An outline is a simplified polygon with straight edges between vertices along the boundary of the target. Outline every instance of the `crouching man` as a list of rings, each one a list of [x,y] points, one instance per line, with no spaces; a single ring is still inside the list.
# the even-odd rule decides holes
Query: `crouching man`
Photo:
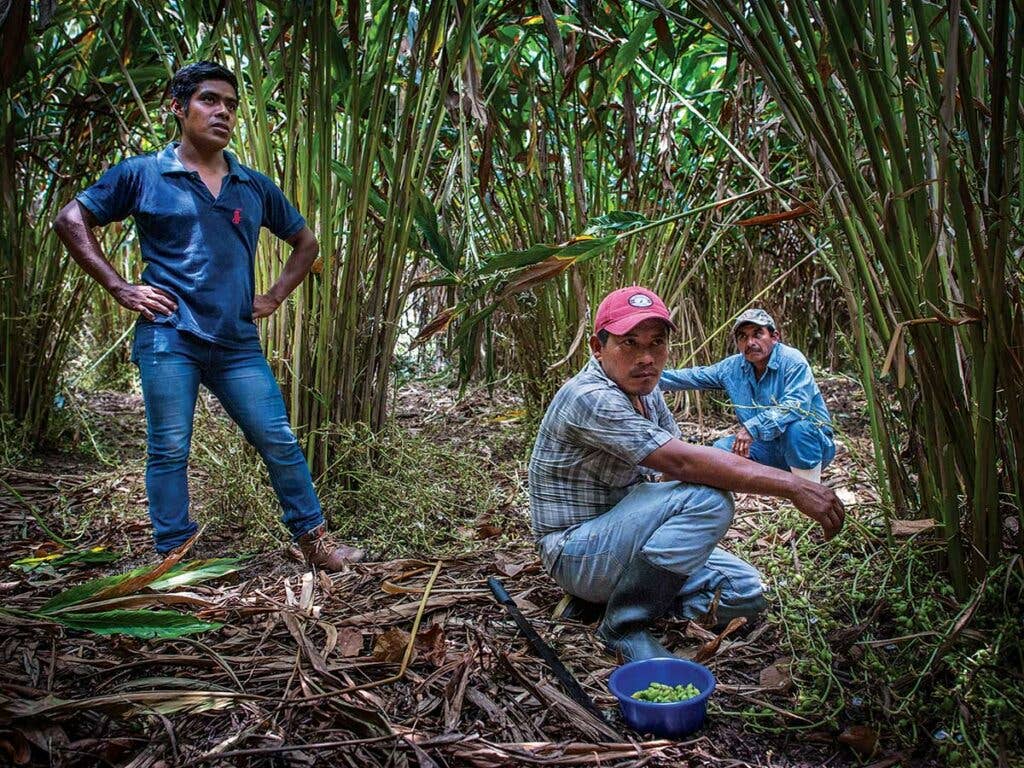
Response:
[[[226,150],[237,122],[238,97],[236,77],[221,65],[201,61],[178,70],[170,84],[171,108],[181,130],[181,139],[152,154],[127,159],[110,170],[61,210],[54,227],[75,261],[125,308],[138,314],[132,358],[139,368],[147,420],[146,488],[156,550],[164,555],[188,540],[198,528],[189,515],[187,469],[194,414],[200,383],[213,392],[261,455],[284,513],[282,519],[309,564],[331,571],[362,558],[362,551],[333,543],[325,533],[321,508],[305,458],[290,428],[281,392],[263,355],[255,321],[273,313],[306,275],[319,250],[316,237],[282,192],[268,177],[242,165]],[[126,282],[105,257],[92,228],[133,217],[145,268],[138,284]],[[293,247],[280,276],[266,294],[255,294],[254,255],[262,226]]]
[[[807,360],[800,351],[781,342],[774,320],[764,309],[745,310],[734,321],[732,331],[739,352],[713,365],[663,371],[659,385],[664,391],[722,389],[730,398],[740,423],[735,433],[721,438],[714,443],[715,447],[766,465],[789,471],[814,482],[820,482],[821,472],[836,456],[831,418]]]
[[[647,288],[627,287],[608,294],[597,311],[589,363],[557,392],[541,424],[529,466],[529,489],[533,529],[544,568],[567,593],[587,602],[608,604],[597,634],[608,648],[630,661],[671,655],[647,629],[652,622],[669,612],[690,619],[707,613],[718,591],[718,620],[757,614],[764,606],[759,574],[752,566],[716,547],[730,525],[734,509],[730,490],[784,497],[821,526],[829,539],[842,528],[845,509],[830,489],[779,470],[751,462],[731,453],[685,443],[657,385],[668,356],[669,333],[676,329],[662,300]],[[654,473],[661,473],[667,482],[652,482]]]

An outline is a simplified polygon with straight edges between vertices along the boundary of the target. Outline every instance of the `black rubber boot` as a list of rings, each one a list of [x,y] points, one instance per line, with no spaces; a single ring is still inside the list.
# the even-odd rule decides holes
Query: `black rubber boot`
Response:
[[[603,615],[605,608],[604,604],[590,602],[578,597],[566,594],[556,608],[552,618],[559,620],[570,620],[585,624],[592,624],[598,621]]]
[[[609,598],[604,619],[597,630],[597,634],[610,650],[618,652],[628,661],[674,656],[647,631],[647,627],[669,610],[687,578],[650,563],[638,555],[632,560],[623,573]]]

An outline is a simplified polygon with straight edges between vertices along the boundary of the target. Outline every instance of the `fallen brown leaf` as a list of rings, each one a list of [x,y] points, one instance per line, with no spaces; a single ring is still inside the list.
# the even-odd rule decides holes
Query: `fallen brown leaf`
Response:
[[[444,664],[446,656],[446,637],[442,625],[434,624],[429,627],[418,632],[414,643],[414,649],[418,658],[426,661],[436,667],[440,667]]]
[[[483,524],[477,528],[476,535],[478,539],[485,539],[497,537],[503,533],[502,529],[492,524]]]
[[[341,657],[350,658],[360,655],[363,647],[363,637],[361,632],[353,628],[346,627],[339,630],[336,648]]]
[[[877,750],[879,738],[877,731],[868,726],[858,725],[854,725],[846,728],[838,737],[838,741],[850,747],[863,756],[869,757]]]
[[[395,626],[378,636],[374,644],[372,655],[377,661],[386,662],[401,662],[409,639],[409,634]]]
[[[713,640],[703,645],[696,653],[693,658],[694,661],[700,663],[714,656],[718,651],[723,639],[747,623],[746,617],[738,617],[731,620],[724,630]]]
[[[791,659],[787,657],[783,657],[778,659],[760,672],[760,682],[761,686],[774,689],[780,692],[785,692],[791,689],[793,685],[793,681],[790,673]]]
[[[516,562],[504,554],[500,553],[495,557],[495,567],[498,572],[508,577],[513,577],[523,570],[529,563],[525,561]]]
[[[931,519],[918,519],[914,520],[891,520],[891,532],[893,536],[911,536],[928,531],[936,527],[936,522]]]

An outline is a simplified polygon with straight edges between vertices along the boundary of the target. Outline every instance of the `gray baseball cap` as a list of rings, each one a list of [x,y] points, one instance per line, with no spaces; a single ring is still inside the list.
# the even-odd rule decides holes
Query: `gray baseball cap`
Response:
[[[736,319],[732,327],[732,334],[735,335],[736,331],[743,325],[749,323],[764,327],[768,327],[772,330],[776,330],[776,326],[774,320],[764,309],[758,308],[750,308],[741,313]]]

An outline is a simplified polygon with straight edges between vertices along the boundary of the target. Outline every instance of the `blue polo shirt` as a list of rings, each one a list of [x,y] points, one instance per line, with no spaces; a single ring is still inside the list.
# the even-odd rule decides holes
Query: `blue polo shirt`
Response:
[[[718,389],[724,389],[735,408],[739,420],[755,440],[770,441],[777,439],[792,422],[803,419],[810,421],[830,438],[832,434],[831,418],[807,360],[799,350],[779,342],[774,345],[768,360],[766,369],[760,380],[756,378],[753,366],[739,353],[711,365],[663,371],[659,385],[664,391]]]
[[[79,194],[76,199],[89,210],[101,226],[133,216],[145,267],[140,280],[175,297],[179,308],[171,315],[156,315],[156,322],[170,325],[211,342],[234,348],[246,347],[258,341],[257,328],[251,317],[255,291],[254,260],[260,229],[265,226],[279,238],[288,239],[305,226],[305,221],[271,179],[240,164],[230,152],[224,152],[229,170],[215,199],[196,172],[187,170],[176,157],[175,142],[160,152],[129,158],[107,171],[97,182]]]

